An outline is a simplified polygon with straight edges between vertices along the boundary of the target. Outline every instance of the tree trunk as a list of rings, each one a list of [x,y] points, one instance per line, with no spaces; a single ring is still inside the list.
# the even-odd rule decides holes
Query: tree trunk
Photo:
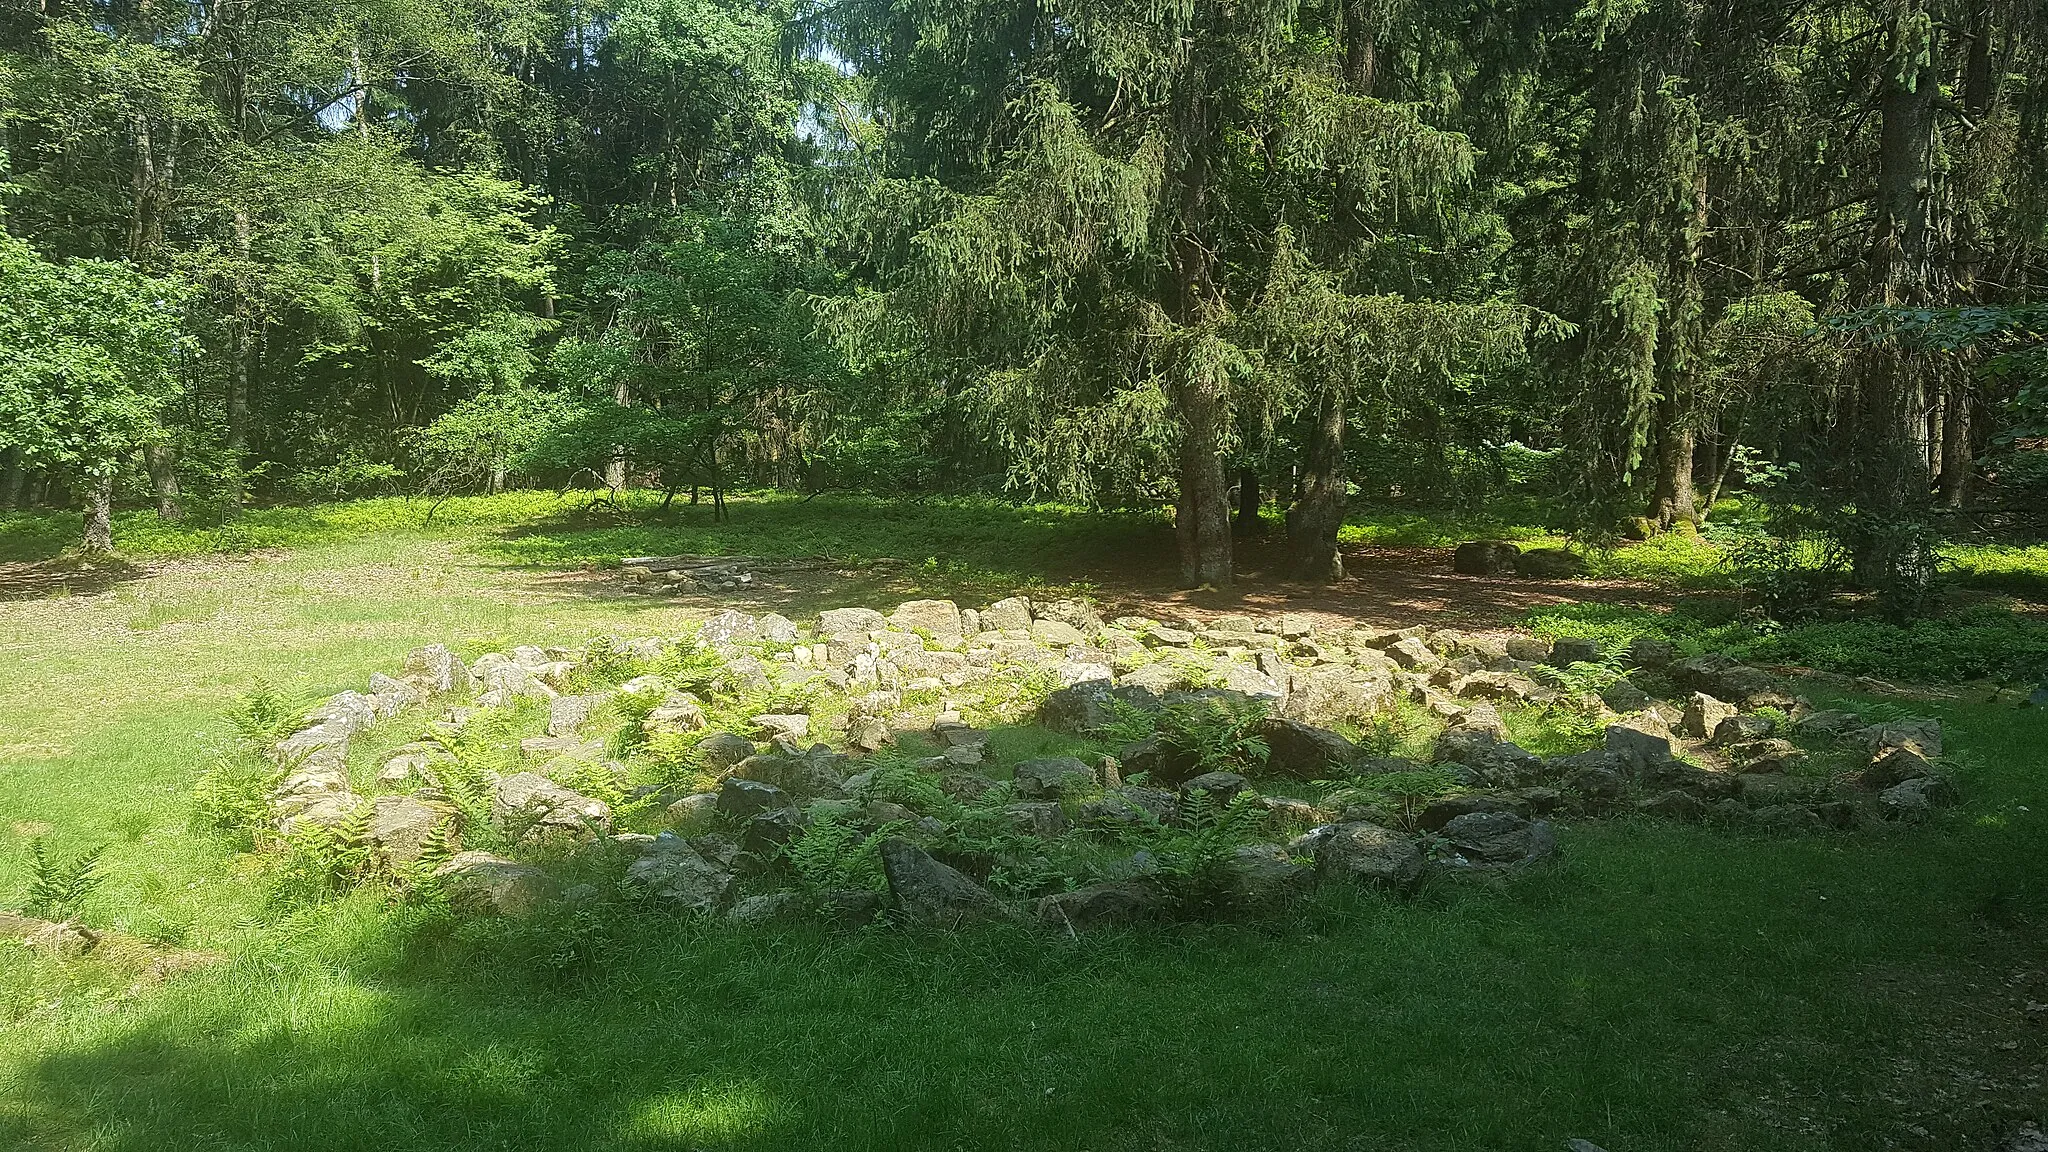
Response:
[[[1220,453],[1227,382],[1190,350],[1183,355],[1174,396],[1182,431],[1176,526],[1182,585],[1189,587],[1230,585],[1234,578],[1227,483]],[[1167,244],[1171,275],[1167,289],[1169,314],[1183,328],[1182,337],[1191,342],[1206,338],[1196,330],[1210,322],[1223,305],[1216,269],[1217,255],[1209,233],[1212,206],[1209,185],[1212,152],[1219,142],[1206,87],[1209,82],[1205,60],[1219,32],[1207,29],[1197,33],[1196,57],[1182,77],[1175,98],[1175,125],[1185,152],[1176,175],[1179,217]]]
[[[1696,133],[1691,142],[1691,162],[1698,167],[1692,181],[1692,203],[1673,247],[1674,273],[1657,362],[1663,399],[1658,407],[1657,473],[1650,517],[1659,530],[1669,530],[1681,523],[1697,528],[1698,518],[1693,477],[1695,433],[1692,421],[1705,334],[1704,295],[1700,272],[1709,220],[1709,201],[1705,163],[1699,158]]]
[[[150,444],[143,448],[144,463],[151,479],[158,514],[161,520],[175,522],[182,520],[181,490],[176,468],[175,452],[166,444]]]
[[[1316,420],[1307,447],[1301,497],[1288,514],[1288,533],[1293,570],[1299,578],[1315,581],[1337,581],[1345,577],[1337,538],[1344,518],[1348,487],[1344,472],[1345,411],[1342,397],[1327,389],[1320,398]]]
[[[21,507],[28,476],[21,463],[20,454],[17,449],[9,448],[0,453],[0,459],[4,459],[4,466],[0,466],[0,509],[13,509]]]
[[[1861,585],[1878,591],[1887,611],[1896,616],[1917,610],[1934,566],[1929,550],[1925,361],[1893,339],[1862,349],[1853,368],[1860,416],[1856,517],[1848,534],[1854,574]],[[1915,0],[1894,24],[1879,101],[1881,124],[1876,224],[1867,258],[1867,289],[1874,303],[1892,307],[1924,305],[1935,297],[1929,212],[1934,192],[1936,145],[1935,100],[1939,92],[1939,36],[1925,10]],[[1897,61],[1916,58],[1918,66],[1901,75]]]
[[[1264,535],[1264,523],[1261,516],[1262,498],[1260,477],[1256,467],[1248,465],[1240,468],[1239,475],[1236,516],[1234,527],[1235,535],[1244,538],[1254,538]]]
[[[1694,486],[1695,434],[1683,417],[1666,412],[1663,433],[1658,445],[1656,488],[1651,517],[1659,530],[1669,530],[1681,523],[1696,526],[1699,519]],[[1675,399],[1668,396],[1661,405],[1668,410],[1677,406]]]
[[[1974,398],[1970,380],[1965,373],[1956,373],[1947,386],[1941,437],[1940,499],[1942,507],[1952,510],[1959,509],[1967,502],[1974,461],[1972,446],[1972,407]]]
[[[226,398],[227,420],[227,444],[231,474],[227,497],[230,504],[239,507],[247,496],[244,478],[250,441],[251,388],[251,364],[254,354],[253,308],[248,285],[249,264],[252,258],[253,224],[249,210],[238,205],[234,212],[235,238],[240,265],[234,279],[234,300],[228,325],[230,352],[229,378]]]
[[[112,504],[114,480],[110,473],[104,476],[89,478],[86,494],[83,533],[81,548],[88,555],[102,556],[112,552]]]
[[[614,446],[614,457],[606,467],[606,483],[614,493],[624,493],[629,476],[629,462],[625,459],[623,446]],[[622,376],[615,385],[614,394],[614,401],[621,406],[629,406],[631,402],[631,393],[629,384]]]
[[[1183,404],[1185,423],[1179,463],[1180,493],[1176,508],[1176,531],[1180,556],[1181,582],[1185,587],[1228,586],[1233,580],[1232,545],[1225,473],[1218,447],[1218,424],[1214,402],[1192,408]]]

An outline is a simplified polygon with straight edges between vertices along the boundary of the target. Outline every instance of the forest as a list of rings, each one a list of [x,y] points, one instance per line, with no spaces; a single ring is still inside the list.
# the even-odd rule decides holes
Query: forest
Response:
[[[2048,13],[2022,0],[1523,0],[1012,4],[861,0],[194,0],[48,0],[0,12],[0,283],[0,504],[79,509],[86,551],[108,549],[115,504],[218,523],[257,503],[397,493],[437,497],[524,487],[642,488],[716,502],[731,488],[977,494],[1110,508],[1172,507],[1183,583],[1229,585],[1235,535],[1281,532],[1293,576],[1339,578],[1347,500],[1469,508],[1512,493],[1538,500],[1554,527],[1593,544],[1701,528],[1726,496],[1751,498],[1755,547],[1812,552],[1899,615],[1922,609],[1943,542],[1959,533],[2037,532],[2048,491],[2048,308],[2036,300],[2048,258]]]

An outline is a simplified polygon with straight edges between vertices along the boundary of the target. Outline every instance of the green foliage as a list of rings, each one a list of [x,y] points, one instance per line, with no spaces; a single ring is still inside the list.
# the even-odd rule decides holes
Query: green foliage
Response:
[[[1446,769],[1433,767],[1358,776],[1340,783],[1324,796],[1323,804],[1341,810],[1354,805],[1386,811],[1394,820],[1411,827],[1422,810],[1431,800],[1458,793],[1463,787],[1452,773]]]
[[[29,883],[22,907],[28,914],[61,920],[77,916],[84,902],[106,877],[98,869],[105,847],[87,849],[67,859],[56,858],[49,850],[45,841],[39,837],[30,840],[28,847]]]
[[[890,823],[870,831],[829,811],[816,816],[782,851],[785,858],[811,893],[821,896],[829,892],[854,889],[881,891],[887,886],[878,849],[882,841],[898,834],[899,826]]]
[[[167,436],[161,419],[180,391],[179,361],[187,346],[179,314],[187,289],[174,281],[146,275],[127,265],[101,260],[47,261],[17,236],[0,232],[0,293],[9,303],[0,313],[0,452],[11,450],[20,465],[49,469],[81,485],[110,484],[123,459],[144,444],[161,443]]]
[[[268,827],[273,815],[269,794],[283,778],[284,772],[258,757],[244,753],[228,752],[216,756],[200,774],[193,788],[194,816],[197,825],[205,830],[236,835],[251,843],[257,830]]]
[[[304,710],[282,694],[266,679],[259,677],[251,688],[245,691],[227,713],[227,719],[241,741],[249,747],[260,750],[289,734],[300,724]]]
[[[2026,615],[1995,606],[1979,606],[1905,624],[1863,619],[1813,621],[1790,625],[1740,622],[1708,611],[1658,611],[1610,605],[1587,604],[1538,609],[1525,617],[1529,628],[1541,635],[1591,637],[1618,648],[1639,636],[1672,643],[1681,654],[1723,652],[1753,663],[1798,665],[1831,672],[1911,683],[1947,683],[1984,678],[2013,683],[2033,683],[2048,673],[2048,627]]]

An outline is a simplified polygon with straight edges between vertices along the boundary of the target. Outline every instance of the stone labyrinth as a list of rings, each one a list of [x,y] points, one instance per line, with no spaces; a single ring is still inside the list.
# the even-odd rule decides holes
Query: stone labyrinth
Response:
[[[975,611],[941,600],[825,611],[812,625],[725,610],[682,638],[598,638],[579,649],[522,647],[465,661],[440,644],[414,650],[399,671],[330,698],[270,751],[280,777],[271,798],[280,845],[318,838],[363,849],[389,876],[438,885],[458,910],[514,917],[604,901],[634,901],[746,923],[799,919],[950,926],[983,919],[1033,919],[1055,930],[1268,911],[1319,885],[1366,885],[1402,893],[1434,874],[1523,871],[1556,857],[1573,821],[1614,816],[1701,821],[1817,836],[1919,818],[1953,799],[1937,722],[1815,710],[1765,672],[1717,654],[1682,656],[1640,639],[1623,654],[1587,642],[1440,630],[1328,628],[1301,616],[1104,620],[1084,601],[1011,598]]]

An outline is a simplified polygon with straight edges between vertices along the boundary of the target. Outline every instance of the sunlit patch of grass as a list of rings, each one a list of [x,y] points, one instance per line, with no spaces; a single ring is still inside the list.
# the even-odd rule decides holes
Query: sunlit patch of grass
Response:
[[[669,1091],[635,1104],[618,1127],[617,1138],[630,1142],[652,1142],[667,1146],[699,1146],[708,1142],[728,1142],[759,1132],[774,1115],[773,1103],[758,1083],[728,1082],[700,1085]]]

